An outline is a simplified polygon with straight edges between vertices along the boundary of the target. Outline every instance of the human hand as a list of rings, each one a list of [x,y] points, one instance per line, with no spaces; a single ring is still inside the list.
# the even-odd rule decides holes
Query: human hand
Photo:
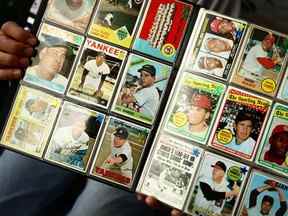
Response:
[[[13,22],[7,22],[2,25],[0,32],[0,80],[5,80],[20,79],[22,75],[23,71],[29,64],[29,59],[34,53],[34,46],[36,46],[38,42],[37,38],[29,32],[24,30],[24,29]]]
[[[166,206],[165,206],[155,198],[151,196],[147,196],[139,193],[137,193],[137,198],[140,202],[141,201],[145,202],[145,204],[152,208],[160,211],[162,213],[159,215],[168,215],[170,214],[172,216],[180,216],[184,214],[179,210],[177,209],[172,209]]]

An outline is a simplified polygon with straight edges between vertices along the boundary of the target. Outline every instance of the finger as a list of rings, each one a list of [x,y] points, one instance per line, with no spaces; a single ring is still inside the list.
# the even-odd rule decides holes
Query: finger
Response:
[[[0,80],[11,80],[20,79],[22,76],[22,71],[19,69],[0,69]]]
[[[138,201],[143,201],[145,199],[145,195],[143,195],[138,193],[137,192],[136,197]]]
[[[30,46],[21,42],[16,41],[4,35],[0,35],[0,42],[1,46],[0,47],[0,51],[3,51],[7,53],[17,55],[17,56],[30,57],[33,55],[33,48]]]
[[[173,209],[171,212],[171,216],[181,216],[182,214],[182,212],[176,209]]]
[[[26,67],[29,65],[29,59],[24,57],[20,58],[15,55],[10,54],[6,53],[0,51],[0,65],[7,66],[10,68],[17,67],[25,68]]]
[[[36,37],[31,34],[30,32],[26,31],[21,27],[19,26],[14,22],[7,22],[3,24],[1,29],[3,33],[12,38],[20,42],[26,43],[32,45],[30,46],[34,46],[37,45],[38,41]]]
[[[145,203],[149,206],[153,208],[158,208],[160,204],[159,203],[154,197],[148,196],[145,198]]]

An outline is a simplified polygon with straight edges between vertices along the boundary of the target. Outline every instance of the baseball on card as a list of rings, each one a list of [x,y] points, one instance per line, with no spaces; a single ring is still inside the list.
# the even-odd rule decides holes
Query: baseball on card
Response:
[[[84,37],[53,26],[48,24],[44,23],[41,27],[38,37],[40,41],[40,44],[37,49],[38,53],[33,59],[32,66],[28,67],[24,77],[24,81],[28,82],[46,89],[59,93],[63,94],[66,88],[71,70],[76,56],[78,52],[79,48],[84,40]]]
[[[146,14],[145,18],[142,18],[142,23],[139,31],[134,42],[133,49],[137,50],[144,53],[170,62],[174,62],[175,60],[183,38],[185,33],[189,18],[191,14],[193,6],[189,4],[176,0],[160,0],[156,1],[149,1],[145,14]]]
[[[132,42],[136,29],[139,18],[141,14],[142,8],[146,0],[128,0],[124,1],[112,0],[100,0],[89,30],[90,35],[105,41],[109,41],[111,43],[119,45],[123,47],[129,48]]]
[[[246,22],[221,15],[210,11],[206,11],[202,9],[202,16],[199,16],[197,24],[200,27],[194,28],[194,36],[190,39],[185,58],[185,70],[206,74],[226,81],[228,78],[240,47],[241,42],[243,41],[247,26]]]
[[[287,179],[283,179],[279,178],[257,171],[253,171],[250,177],[249,182],[246,187],[245,193],[242,198],[242,202],[238,210],[238,216],[260,216],[264,215],[275,216],[287,216],[288,214],[287,208],[288,202],[288,188]]]
[[[215,154],[210,153],[206,152],[204,156],[203,161],[201,167],[198,171],[194,183],[192,190],[190,192],[188,201],[186,205],[186,212],[192,215],[213,216],[218,216],[222,215],[229,216],[234,216],[238,202],[248,175],[249,167],[246,165],[233,161]]]
[[[68,89],[68,96],[75,98],[81,101],[106,108],[109,106],[115,89],[116,84],[122,68],[123,63],[126,57],[127,52],[121,49],[88,38],[86,42],[82,51],[81,57],[78,62],[71,82]]]
[[[282,79],[282,83],[277,96],[278,98],[285,101],[286,102],[288,102],[288,68],[287,66],[284,77]]]
[[[249,29],[248,37],[243,46],[244,47],[241,53],[239,63],[237,69],[235,69],[231,80],[233,82],[250,89],[269,95],[274,96],[281,80],[284,69],[285,59],[287,58],[288,38],[287,36],[261,27],[252,25]]]
[[[175,134],[192,140],[198,142],[202,144],[206,144],[214,121],[218,112],[222,97],[226,88],[224,84],[220,83],[197,76],[187,72],[184,72],[182,76],[181,80],[176,90],[176,94],[170,108],[168,112],[168,119],[165,127],[164,128],[167,132]]]
[[[256,163],[260,165],[278,172],[287,176],[288,174],[288,106],[276,103],[273,109],[268,122],[266,128],[258,153]]]
[[[252,160],[260,140],[262,133],[264,129],[267,117],[271,104],[271,100],[253,94],[236,88],[230,87],[227,92],[219,115],[212,133],[211,139],[209,144],[213,147],[217,149],[240,158],[248,160]]]
[[[183,209],[186,198],[191,184],[195,174],[203,152],[205,151],[200,148],[192,145],[190,143],[181,141],[181,140],[165,133],[159,134],[154,153],[151,157],[149,167],[144,178],[141,190],[138,192],[154,197],[160,201],[180,210]]]
[[[99,177],[108,181],[116,183],[126,187],[131,188],[140,163],[142,158],[142,154],[145,147],[150,130],[146,128],[140,126],[117,118],[111,117],[106,127],[99,145],[92,168],[91,169],[90,174],[93,176]]]
[[[68,102],[64,102],[59,116],[48,146],[47,150],[45,154],[45,159],[64,166],[84,172],[86,171],[90,156],[94,148],[97,137],[98,137],[106,115]]]
[[[19,90],[15,99],[13,107],[10,114],[4,131],[2,136],[1,143],[6,146],[26,153],[38,157],[42,157],[43,152],[47,142],[48,142],[48,138],[57,114],[61,104],[61,100],[53,96],[43,92],[23,86],[21,86]]]
[[[51,21],[64,26],[80,32],[84,33],[88,25],[96,0],[77,0],[79,1],[71,0],[49,0],[48,3],[46,11],[46,15],[45,17]]]
[[[148,124],[152,124],[159,107],[162,96],[164,93],[169,77],[170,77],[171,67],[163,64],[137,55],[131,54],[128,59],[123,77],[121,86],[120,86],[115,100],[113,105],[112,110],[113,111],[126,116],[130,118],[135,119]]]

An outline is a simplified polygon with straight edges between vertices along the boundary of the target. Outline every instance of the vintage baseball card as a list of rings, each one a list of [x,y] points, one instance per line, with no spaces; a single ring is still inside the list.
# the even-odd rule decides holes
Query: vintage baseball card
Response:
[[[204,150],[198,147],[192,145],[188,142],[184,142],[172,136],[165,133],[162,133],[159,137],[156,144],[154,153],[149,161],[151,161],[147,170],[146,176],[144,178],[141,190],[138,192],[154,197],[160,201],[180,210],[183,209],[185,200],[186,200],[189,189],[197,169],[201,157]]]
[[[105,41],[122,46],[122,47],[129,48],[135,33],[138,21],[141,14],[142,8],[144,6],[145,0],[128,0],[124,1],[114,0],[100,0],[89,30],[90,35]]]
[[[174,62],[175,60],[183,38],[185,33],[189,18],[191,14],[193,6],[189,4],[182,2],[178,0],[159,0],[157,1],[149,1],[148,5],[145,12],[145,18],[142,19],[142,23],[139,31],[134,42],[133,49],[137,50],[144,53],[170,62]]]
[[[122,79],[122,83],[119,89],[115,100],[112,109],[113,111],[126,116],[140,121],[151,125],[157,112],[170,75],[171,71],[171,67],[166,65],[137,55],[131,54],[128,59],[128,61],[126,64],[125,71]]]
[[[32,66],[27,68],[24,78],[24,82],[25,81],[52,91],[63,94],[66,88],[71,70],[76,56],[78,52],[79,48],[84,40],[84,37],[53,26],[45,23],[42,24],[38,37],[40,41],[40,45],[38,47],[38,54],[33,59]]]
[[[88,38],[86,42],[82,51],[81,57],[78,62],[77,66],[73,75],[73,77],[68,89],[68,96],[75,98],[81,101],[106,108],[110,105],[110,102],[114,93],[115,87],[122,68],[123,63],[126,57],[127,53],[126,51]]]
[[[51,21],[64,26],[80,32],[84,33],[88,25],[96,0],[76,0],[78,1],[72,0],[49,0],[47,5],[46,14],[45,18],[50,20]]]
[[[192,140],[198,142],[202,144],[206,144],[215,119],[219,109],[225,89],[226,89],[224,84],[220,83],[197,76],[192,74],[188,72],[184,72],[182,76],[181,80],[176,89],[176,97],[175,95],[168,112],[168,117],[166,125],[164,128],[167,132],[175,134]]]
[[[192,215],[213,216],[234,216],[236,209],[241,193],[243,189],[248,175],[249,167],[246,165],[233,161],[215,154],[210,153],[206,152],[204,156],[202,164],[200,170],[198,170],[197,175],[195,179],[193,187],[189,195],[189,200],[186,204],[186,212]]]
[[[209,11],[202,10],[197,22],[197,28],[194,28],[194,32],[191,37],[188,46],[185,56],[184,70],[202,73],[221,79],[227,80],[240,48],[240,44],[242,43],[247,27],[247,23],[243,21],[239,20]]]
[[[250,177],[249,182],[246,187],[245,193],[242,198],[242,202],[238,209],[238,216],[265,216],[263,215],[272,216],[287,216],[288,214],[287,208],[288,202],[288,188],[287,179],[283,179],[266,174],[262,172],[257,171],[253,171]]]
[[[277,96],[278,98],[285,101],[286,102],[288,102],[288,68],[287,66],[285,73],[285,74],[281,82],[282,82],[282,83]]]
[[[146,128],[114,117],[110,117],[108,124],[107,124],[98,148],[90,174],[93,176],[99,177],[108,181],[125,186],[126,187],[131,188],[140,163],[142,158],[142,154],[146,144],[150,130]]]
[[[98,137],[105,118],[104,114],[73,104],[69,102],[64,102],[59,116],[48,146],[48,148],[45,154],[45,159],[64,166],[84,172],[86,171],[90,156],[94,148],[97,137]]]
[[[48,138],[57,114],[61,104],[61,100],[53,96],[38,90],[32,89],[22,85],[18,92],[12,109],[4,131],[2,136],[1,143],[4,145],[37,157],[42,157],[43,152],[47,142],[48,142]]]
[[[268,122],[266,128],[264,135],[262,138],[261,145],[258,151],[257,160],[256,158],[256,163],[260,165],[271,169],[287,176],[288,176],[288,106],[276,103],[273,109]]]
[[[271,105],[271,100],[253,94],[236,88],[230,87],[227,92],[215,125],[209,144],[213,147],[217,149],[240,158],[248,160],[253,160],[254,155],[260,140]]]
[[[237,68],[235,69],[231,80],[233,82],[250,89],[266,94],[273,96],[275,95],[282,77],[282,74],[284,70],[284,64],[287,57],[288,40],[288,36],[257,26],[251,25],[248,32],[247,37],[243,46],[244,47],[239,57],[238,64]]]

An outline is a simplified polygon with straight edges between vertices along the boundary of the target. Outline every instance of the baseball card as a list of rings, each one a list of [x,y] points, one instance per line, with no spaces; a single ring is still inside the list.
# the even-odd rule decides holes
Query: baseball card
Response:
[[[155,150],[151,157],[149,166],[145,175],[142,186],[139,192],[154,197],[160,201],[178,209],[182,210],[191,184],[195,174],[202,155],[204,151],[200,148],[192,145],[188,142],[184,142],[172,136],[165,133],[160,134],[155,147]]]
[[[128,59],[122,81],[121,87],[118,89],[117,98],[114,102],[112,109],[113,111],[126,116],[140,121],[151,125],[158,110],[162,96],[166,88],[167,83],[170,76],[171,71],[171,67],[163,64],[137,55],[131,54]]]
[[[250,177],[249,183],[247,184],[244,196],[242,198],[242,202],[239,208],[238,216],[260,216],[264,215],[275,216],[287,216],[288,214],[287,208],[288,202],[288,188],[287,179],[283,179],[274,177],[270,175],[257,171],[253,171]]]
[[[247,37],[243,46],[244,47],[239,58],[237,69],[235,69],[231,80],[233,82],[250,89],[269,95],[273,96],[275,95],[282,77],[282,74],[284,70],[284,64],[286,57],[287,59],[288,38],[287,36],[255,25],[251,25],[248,32]]]
[[[52,91],[63,94],[66,88],[71,70],[76,56],[78,52],[79,48],[84,40],[84,37],[50,25],[43,23],[40,30],[39,36],[40,44],[37,49],[38,53],[33,59],[32,66],[27,68],[24,78],[24,82],[25,81]]]
[[[261,137],[271,105],[271,100],[241,90],[236,88],[230,87],[227,92],[219,115],[212,133],[211,139],[209,144],[213,147],[217,149],[240,158],[252,161],[253,158]]]
[[[282,83],[277,96],[278,98],[285,101],[286,102],[288,102],[288,67],[286,67],[285,75],[284,76],[282,80]]]
[[[226,88],[224,84],[220,83],[197,76],[187,72],[184,72],[182,76],[181,80],[176,90],[176,95],[169,111],[168,112],[168,119],[165,127],[164,128],[167,132],[175,134],[192,140],[198,142],[202,144],[206,144],[217,113],[218,112],[222,97]]]
[[[198,18],[197,24],[198,28],[194,28],[194,32],[189,42],[184,63],[184,69],[188,71],[203,73],[223,80],[227,80],[239,50],[240,45],[243,41],[247,26],[246,22],[209,11],[202,9]]]
[[[194,182],[194,185],[189,195],[189,200],[186,205],[186,212],[192,215],[203,216],[235,216],[236,207],[245,184],[248,175],[249,167],[246,165],[233,161],[215,154],[210,153],[206,152],[204,156],[202,164],[200,170],[198,170],[197,176]]]
[[[71,82],[68,89],[68,96],[75,98],[81,101],[100,106],[104,108],[108,108],[114,92],[116,84],[122,68],[123,63],[126,57],[127,52],[121,49],[88,38],[82,50],[81,58],[79,60],[76,68]]]
[[[122,46],[122,47],[129,48],[132,42],[136,29],[139,18],[141,14],[142,8],[146,0],[108,0],[100,0],[89,30],[90,35],[105,41]]]
[[[288,106],[276,103],[273,109],[268,122],[264,135],[262,139],[261,146],[258,152],[256,163],[260,165],[271,169],[287,176],[288,176]]]
[[[141,26],[137,36],[134,42],[133,49],[137,50],[144,53],[170,62],[174,62],[175,60],[183,38],[185,33],[189,18],[191,14],[193,6],[189,4],[176,0],[159,0],[157,1],[149,1],[146,11],[146,16],[143,18]]]
[[[84,33],[88,25],[96,0],[49,0],[47,5],[46,14],[45,18],[50,20],[51,21],[64,26],[80,32]]]
[[[145,147],[148,137],[150,130],[146,128],[140,126],[114,117],[110,117],[108,124],[107,124],[98,148],[92,168],[90,174],[94,176],[99,177],[108,181],[125,186],[131,189],[133,182],[135,176],[138,171],[138,167],[141,161],[143,151]]]
[[[53,96],[43,92],[23,86],[21,86],[18,92],[12,109],[4,131],[2,136],[1,143],[6,146],[26,153],[38,157],[42,157],[43,152],[47,142],[48,142],[48,137],[53,126],[57,114],[61,104],[61,100]]]
[[[48,148],[45,154],[45,159],[64,166],[84,172],[86,171],[90,156],[93,150],[98,136],[104,121],[106,115],[68,102],[64,102],[59,116],[48,146]]]

